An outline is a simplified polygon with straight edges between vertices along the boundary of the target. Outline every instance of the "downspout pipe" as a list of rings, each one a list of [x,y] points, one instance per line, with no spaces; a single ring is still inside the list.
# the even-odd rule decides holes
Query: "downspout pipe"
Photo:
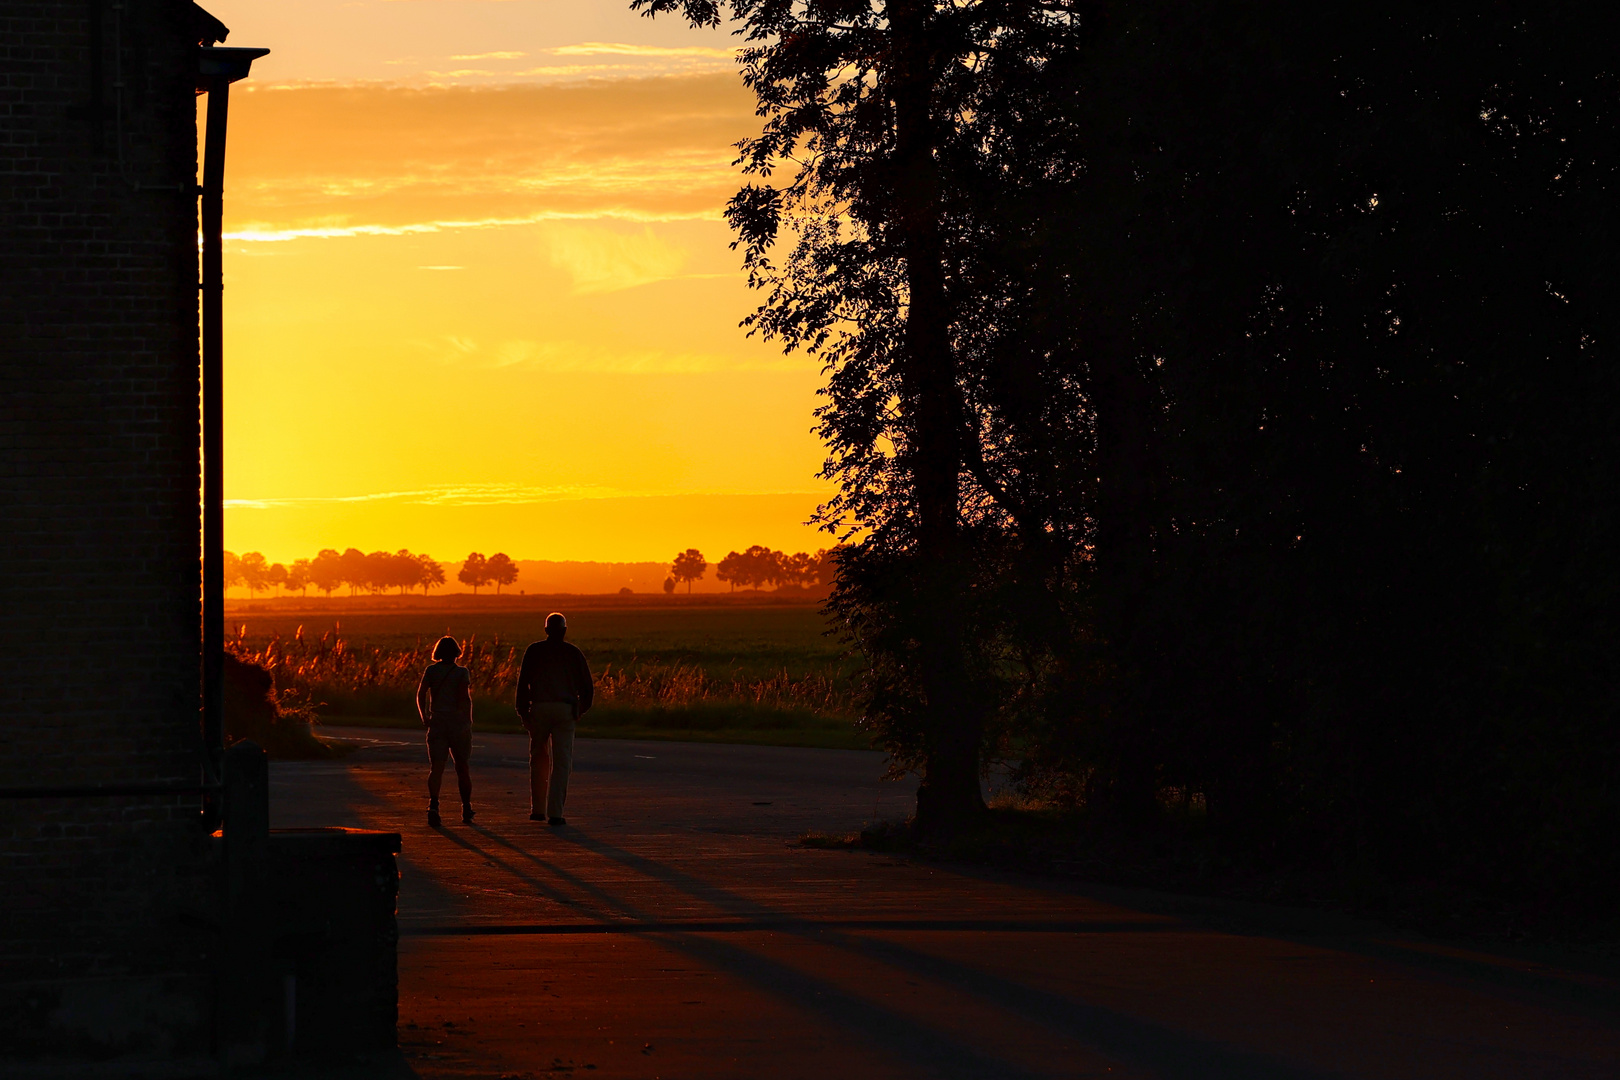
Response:
[[[223,708],[224,599],[223,444],[223,296],[222,229],[225,144],[229,99],[229,80],[219,77],[208,79],[205,142],[200,199],[201,249],[201,424],[202,446],[202,600],[203,738],[209,780],[219,781],[224,749]],[[204,806],[211,823],[218,820],[220,809],[216,804]]]
[[[208,95],[200,200],[201,255],[200,301],[201,315],[202,557],[202,733],[207,780],[211,785],[222,782],[224,746],[223,714],[224,592],[223,448],[223,291],[222,228],[224,173],[230,84],[248,75],[253,60],[268,53],[268,49],[211,47],[199,47],[197,91]],[[209,825],[220,821],[218,800],[208,795],[203,809]]]

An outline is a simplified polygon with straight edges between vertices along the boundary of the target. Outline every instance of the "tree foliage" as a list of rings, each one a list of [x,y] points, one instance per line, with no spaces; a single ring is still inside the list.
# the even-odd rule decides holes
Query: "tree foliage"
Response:
[[[498,596],[501,587],[515,583],[519,575],[519,570],[509,556],[499,551],[488,559],[483,569],[486,582],[496,584]]]
[[[247,552],[237,560],[237,575],[242,584],[246,586],[252,595],[270,589],[272,584],[270,564],[264,555],[258,552]]]
[[[763,130],[740,147],[753,180],[728,208],[747,269],[765,298],[750,328],[825,362],[827,475],[840,485],[822,520],[863,533],[843,555],[832,605],[869,661],[867,713],[900,765],[920,768],[944,818],[968,814],[980,758],[1018,742],[1029,777],[1125,827],[1143,827],[1166,789],[1200,793],[1222,841],[1250,856],[1332,857],[1385,873],[1457,873],[1501,889],[1614,878],[1620,859],[1603,839],[1620,822],[1616,594],[1616,178],[1620,107],[1612,7],[1581,4],[988,3],[731,1]],[[723,13],[714,0],[637,0],[712,26]]]
[[[322,549],[312,561],[310,569],[310,583],[316,586],[329,598],[332,592],[343,584],[345,579],[341,557],[335,549]]]
[[[420,585],[426,590],[429,586],[444,584],[443,568],[428,556],[415,554],[403,549],[395,553],[377,552],[362,554],[351,548],[343,556],[331,549],[322,550],[314,559],[297,559],[290,566],[269,563],[262,553],[250,552],[239,557],[232,553],[226,552],[227,586],[244,585],[254,594],[272,587],[305,592],[312,583],[329,596],[338,586],[349,585],[352,594],[359,591],[378,593],[393,588],[403,593]]]
[[[420,568],[417,582],[423,588],[424,596],[428,596],[430,588],[445,585],[446,577],[442,566],[425,554],[417,556]]]
[[[694,548],[689,548],[676,556],[672,564],[671,575],[674,580],[687,582],[689,595],[694,581],[703,577],[709,565],[700,551]]]
[[[471,552],[463,562],[457,576],[458,581],[472,587],[475,596],[479,587],[489,584],[490,579],[487,573],[487,559],[483,554],[476,552]]]
[[[836,572],[836,560],[840,549],[821,549],[813,554],[802,552],[790,554],[761,545],[754,545],[742,552],[732,551],[717,565],[717,578],[732,585],[758,590],[766,585],[799,588],[832,583]]]
[[[821,357],[828,378],[819,429],[831,452],[824,472],[841,490],[820,514],[829,527],[864,531],[862,543],[847,553],[833,606],[872,665],[871,715],[899,764],[921,770],[917,821],[922,828],[955,829],[982,814],[980,751],[990,717],[987,695],[973,684],[963,585],[973,553],[974,506],[962,487],[969,446],[957,347],[963,305],[950,262],[977,207],[973,198],[953,186],[953,161],[999,57],[1036,47],[1075,22],[1071,4],[939,3],[929,0],[861,2],[730,0],[729,9],[748,45],[741,54],[744,82],[755,92],[764,122],[760,135],[740,143],[742,167],[763,182],[747,185],[727,206],[752,283],[768,296],[747,324],[765,337]],[[648,14],[678,11],[696,25],[718,25],[723,9],[715,0],[634,0]],[[793,239],[779,262],[774,248],[784,231]]]
[[[342,581],[348,586],[352,597],[371,580],[374,562],[369,562],[365,553],[356,548],[349,547],[338,558],[338,565]]]

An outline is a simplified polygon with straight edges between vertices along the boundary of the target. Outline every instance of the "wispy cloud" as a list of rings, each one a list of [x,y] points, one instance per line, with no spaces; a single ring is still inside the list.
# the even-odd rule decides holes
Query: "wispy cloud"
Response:
[[[313,86],[244,92],[233,104],[232,191],[226,207],[229,236],[240,242],[270,242],[312,237],[396,235],[593,218],[647,222],[716,219],[738,184],[732,144],[756,127],[750,95],[729,76],[694,75],[611,81],[599,85],[426,88],[371,86]]]
[[[428,86],[493,86],[556,83],[577,83],[594,80],[734,70],[740,49],[729,45],[675,44],[663,45],[608,41],[586,41],[529,50],[506,49],[454,54],[433,54],[414,50],[379,60],[380,67],[399,85]],[[289,82],[252,82],[259,89],[310,84],[307,77]],[[352,80],[341,80],[342,85],[360,85]],[[525,60],[529,66],[517,66]]]
[[[748,358],[677,349],[636,349],[578,340],[503,339],[486,343],[460,336],[447,336],[438,340],[414,342],[413,346],[448,366],[461,370],[476,368],[499,370],[527,369],[553,374],[583,372],[599,374],[688,374],[747,371],[801,371],[816,362],[801,356],[760,351]]]
[[[369,236],[400,236],[434,234],[459,230],[497,228],[559,222],[618,220],[653,223],[712,219],[715,215],[707,212],[682,215],[658,214],[643,215],[619,211],[570,213],[550,212],[519,217],[421,222],[393,225],[314,226],[279,229],[268,226],[248,226],[223,233],[223,239],[247,243],[272,243],[308,239],[329,239]],[[608,287],[583,287],[582,292],[602,292],[645,282],[632,279],[634,274],[613,275],[603,268],[589,267],[577,278],[598,286],[608,281],[624,279],[626,283]],[[419,270],[461,270],[462,266],[418,266]],[[679,275],[663,274],[643,278],[649,280]]]
[[[617,497],[628,494],[617,489],[591,486],[535,486],[493,483],[489,484],[471,484],[401,491],[378,492],[347,496],[245,499],[226,499],[225,506],[231,508],[262,509],[299,506],[388,502],[430,506],[546,502],[576,499]]]
[[[490,483],[370,493],[347,496],[237,499],[224,499],[225,508],[259,510],[328,505],[391,503],[427,506],[462,506],[541,503],[586,500],[711,495],[818,495],[809,491],[763,491],[740,489],[646,490],[587,485],[547,486]]]
[[[613,292],[677,276],[687,261],[687,252],[656,235],[645,225],[640,232],[628,234],[599,227],[579,226],[558,226],[548,230],[553,264],[565,269],[573,278],[576,291],[587,294]]]
[[[555,55],[576,55],[580,56],[611,55],[657,58],[694,57],[733,59],[738,55],[736,48],[720,48],[696,46],[674,47],[604,42],[583,42],[548,50]]]

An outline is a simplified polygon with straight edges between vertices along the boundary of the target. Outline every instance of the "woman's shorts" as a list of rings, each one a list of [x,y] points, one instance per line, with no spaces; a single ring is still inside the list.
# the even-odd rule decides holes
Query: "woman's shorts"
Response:
[[[457,762],[465,762],[469,759],[472,733],[470,725],[459,725],[454,727],[430,726],[427,731],[427,742],[431,761],[442,761],[447,753],[453,756]]]

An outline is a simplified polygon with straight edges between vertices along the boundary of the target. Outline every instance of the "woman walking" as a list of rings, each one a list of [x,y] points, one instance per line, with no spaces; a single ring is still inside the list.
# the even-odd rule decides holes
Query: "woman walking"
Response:
[[[418,711],[426,729],[430,763],[428,825],[440,827],[439,794],[447,754],[453,757],[462,806],[462,822],[473,823],[469,762],[472,722],[472,708],[469,670],[455,662],[462,650],[453,637],[440,638],[433,651],[435,662],[425,670],[416,695]]]

